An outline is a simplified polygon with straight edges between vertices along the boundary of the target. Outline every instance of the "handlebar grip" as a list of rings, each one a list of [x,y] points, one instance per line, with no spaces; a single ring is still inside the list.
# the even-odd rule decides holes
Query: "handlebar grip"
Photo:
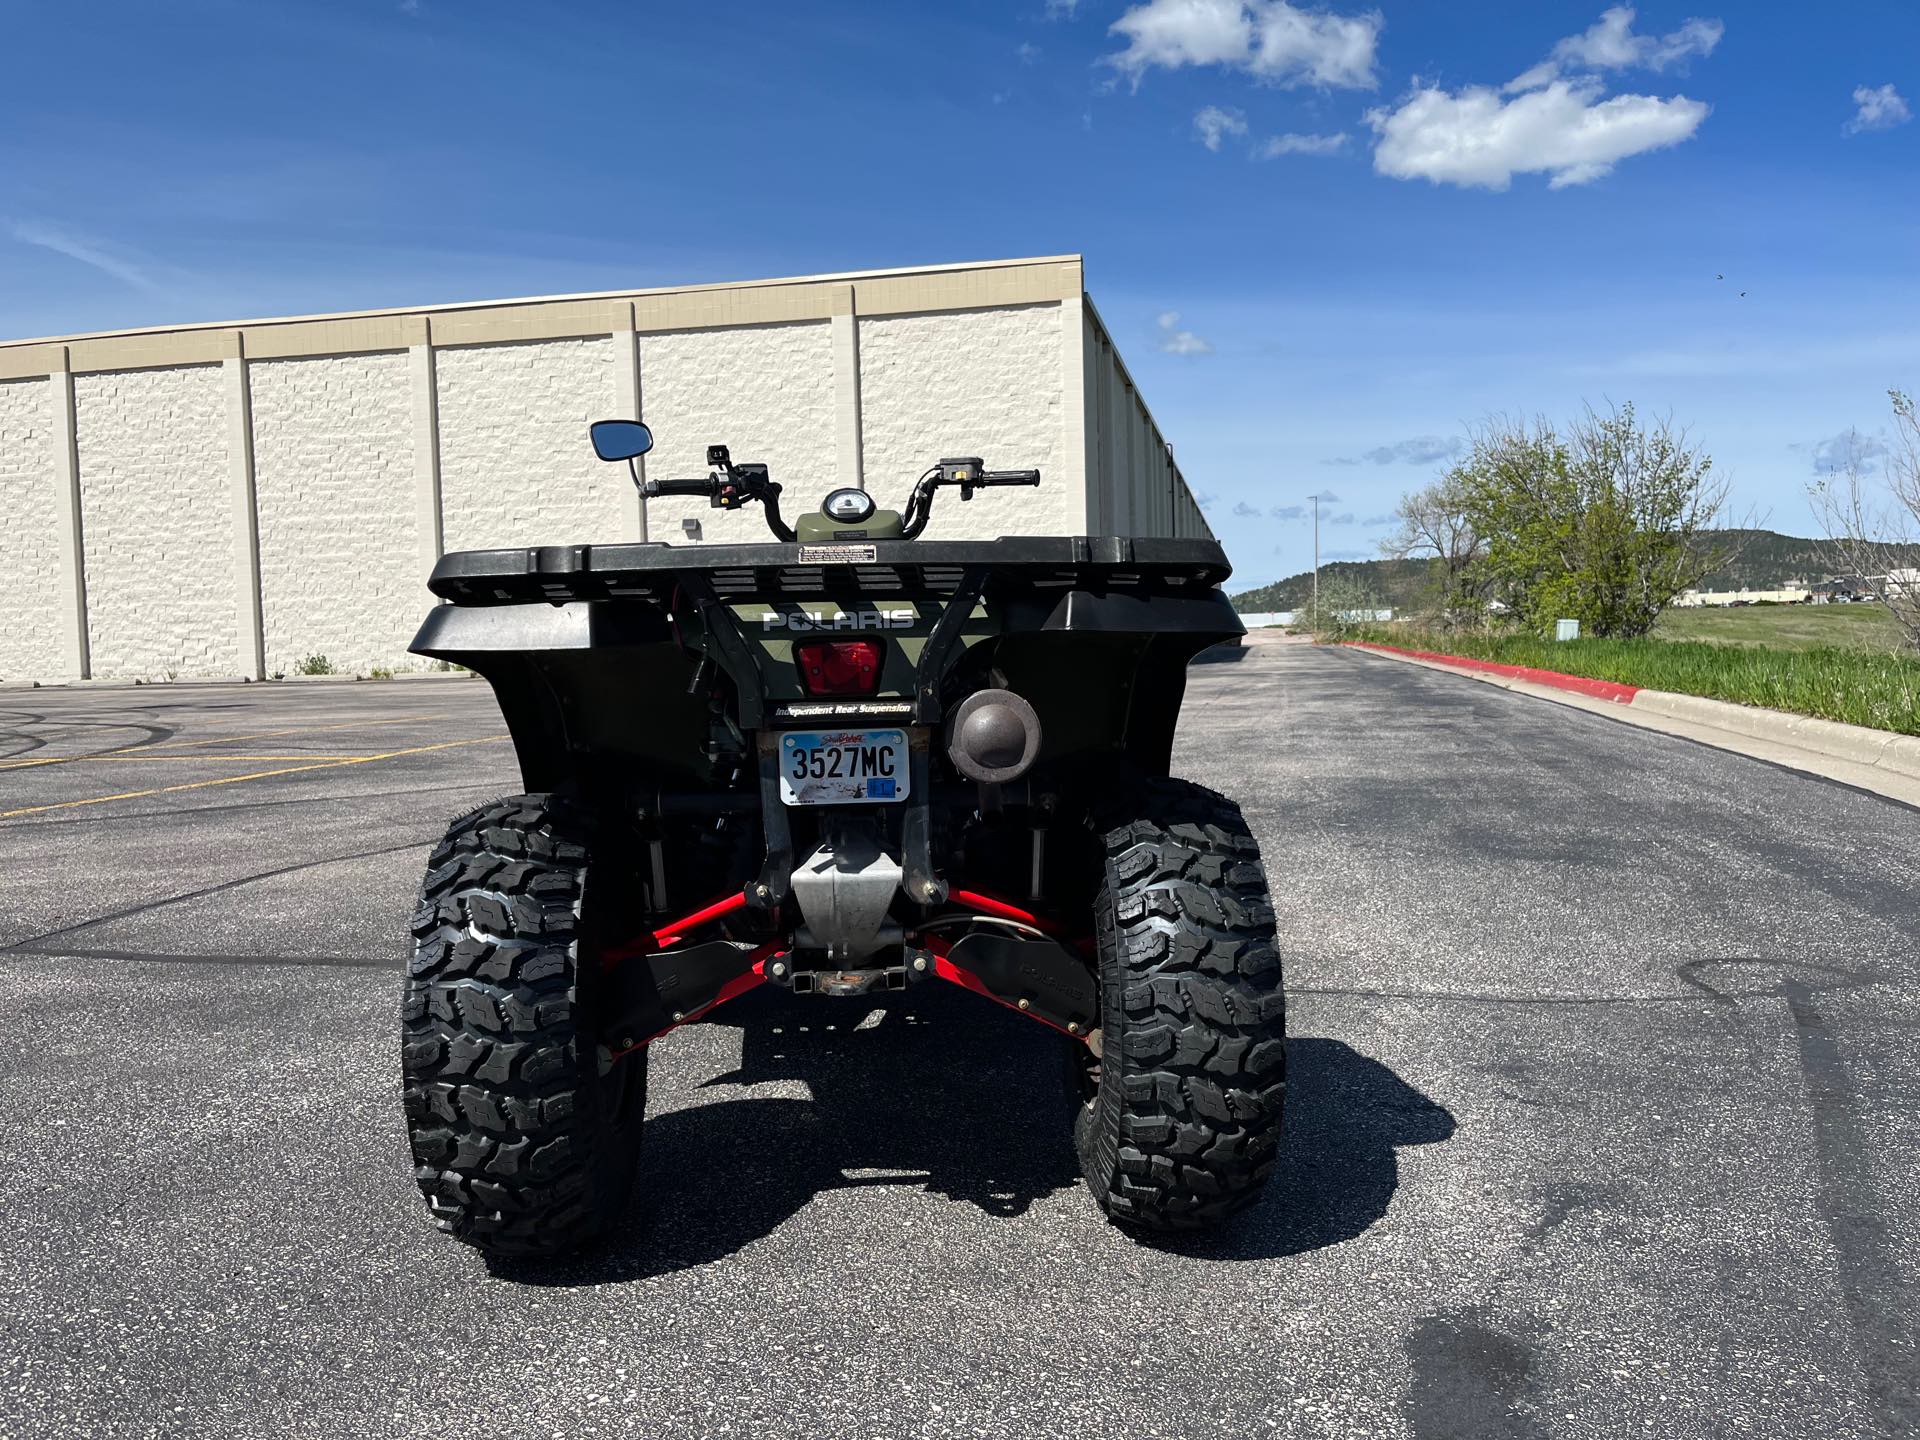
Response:
[[[686,479],[648,480],[643,487],[643,494],[649,497],[684,495],[709,497],[716,493],[716,482],[710,478],[700,479]]]
[[[1040,472],[1036,469],[997,471],[985,471],[979,483],[990,485],[1038,485],[1041,479]]]

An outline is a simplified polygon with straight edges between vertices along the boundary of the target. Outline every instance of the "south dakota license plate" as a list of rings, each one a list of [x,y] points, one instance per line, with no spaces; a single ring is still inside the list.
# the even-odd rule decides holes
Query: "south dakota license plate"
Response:
[[[781,798],[788,805],[816,805],[902,801],[909,794],[909,755],[906,731],[899,729],[861,729],[783,733],[780,750]]]

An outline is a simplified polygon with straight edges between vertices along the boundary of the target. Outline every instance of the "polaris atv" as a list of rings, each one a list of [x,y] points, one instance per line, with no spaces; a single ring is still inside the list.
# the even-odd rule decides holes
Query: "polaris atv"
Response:
[[[778,543],[566,546],[447,554],[429,581],[438,597],[411,650],[476,670],[491,683],[512,734],[526,791],[458,818],[431,855],[416,916],[404,1011],[404,1092],[417,1180],[441,1229],[494,1255],[554,1255],[594,1241],[619,1215],[634,1182],[650,1046],[752,988],[776,987],[813,1004],[950,982],[1058,1032],[1078,1102],[1072,1140],[1094,1198],[1114,1221],[1146,1232],[1208,1227],[1255,1201],[1275,1162],[1284,1086],[1284,1007],[1269,892],[1255,841],[1233,802],[1167,773],[1188,662],[1244,630],[1218,587],[1230,569],[1213,541],[1079,537],[920,541],[938,491],[1040,483],[1038,471],[988,472],[977,458],[944,459],[915,484],[904,513],[879,510],[863,490],[841,489],[789,526],[768,471],[711,447],[707,478],[649,481],[634,462],[652,443],[642,423],[603,420],[591,428],[599,457],[628,463],[645,496],[701,495],[723,511],[758,502]]]

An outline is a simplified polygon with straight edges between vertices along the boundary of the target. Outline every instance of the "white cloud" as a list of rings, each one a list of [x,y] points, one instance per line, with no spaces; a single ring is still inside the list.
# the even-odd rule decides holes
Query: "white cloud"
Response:
[[[1463,451],[1465,442],[1461,437],[1443,437],[1427,435],[1375,447],[1356,457],[1341,457],[1321,462],[1329,465],[1352,466],[1365,462],[1383,466],[1397,463],[1428,464],[1455,458]]]
[[[1681,143],[1693,135],[1708,113],[1707,105],[1683,97],[1621,96],[1602,101],[1598,82],[1558,80],[1505,101],[1492,87],[1471,86],[1455,94],[1431,87],[1419,88],[1395,109],[1375,108],[1366,117],[1379,138],[1374,157],[1375,171],[1392,177],[1506,190],[1515,173],[1547,172],[1551,189],[1587,183],[1605,176],[1621,159]]]
[[[1891,83],[1877,87],[1860,86],[1854,90],[1852,96],[1857,108],[1855,116],[1844,128],[1849,135],[1872,131],[1886,130],[1907,122],[1913,117],[1910,106]]]
[[[1248,129],[1243,113],[1210,105],[1197,112],[1194,118],[1194,129],[1202,144],[1211,151],[1219,151],[1224,136],[1244,136]]]
[[[1659,71],[1695,56],[1709,56],[1725,33],[1722,21],[1689,18],[1679,29],[1657,38],[1632,34],[1635,11],[1629,6],[1615,6],[1604,12],[1600,20],[1585,33],[1562,40],[1556,47],[1553,57],[1565,63],[1599,69],[1620,68],[1646,68]]]
[[[1161,335],[1156,347],[1163,353],[1183,356],[1210,354],[1213,348],[1209,342],[1190,331],[1178,329],[1180,317],[1178,311],[1167,311],[1159,315],[1157,322]]]
[[[1126,11],[1109,29],[1127,41],[1127,48],[1106,58],[1137,86],[1147,69],[1215,65],[1243,71],[1259,79],[1284,86],[1310,84],[1326,88],[1375,89],[1374,61],[1383,18],[1373,10],[1351,17],[1301,9],[1283,0],[1148,0]]]
[[[1304,11],[1286,3],[1259,4],[1257,0],[1253,10],[1256,39],[1253,73],[1285,83],[1299,83],[1302,78],[1322,87],[1372,89],[1378,85],[1373,71],[1378,35],[1385,22],[1377,11],[1351,17]]]
[[[1344,148],[1350,137],[1344,132],[1329,135],[1289,133],[1269,138],[1256,149],[1257,158],[1270,159],[1293,154],[1321,156],[1334,154]]]
[[[1522,74],[1504,88],[1510,93],[1539,88],[1568,71],[1643,69],[1663,71],[1696,56],[1710,55],[1725,33],[1722,21],[1692,18],[1664,36],[1636,35],[1632,29],[1636,14],[1631,6],[1615,6],[1604,12],[1599,21],[1583,33],[1560,40],[1547,59]]]
[[[1023,65],[1032,65],[1039,57],[1041,53],[1040,48],[1030,43],[1022,43],[1017,48],[1015,54]]]
[[[1850,429],[1808,446],[1794,445],[1792,449],[1809,451],[1816,474],[1827,475],[1852,471],[1867,477],[1877,472],[1879,461],[1889,455],[1889,448],[1882,439]]]
[[[1232,513],[1236,518],[1259,518],[1262,514],[1257,508],[1242,501],[1235,504]]]
[[[1046,0],[1045,13],[1048,19],[1073,19],[1076,13],[1079,0]]]
[[[35,221],[19,221],[9,227],[11,235],[18,241],[50,250],[98,270],[136,289],[152,292],[159,290],[157,282],[139,265],[108,253],[99,243],[52,224]]]

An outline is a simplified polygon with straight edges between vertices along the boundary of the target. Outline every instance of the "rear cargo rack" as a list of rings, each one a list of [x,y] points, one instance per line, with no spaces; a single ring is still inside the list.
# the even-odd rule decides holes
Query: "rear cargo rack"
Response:
[[[846,548],[859,556],[848,563],[803,562],[798,544],[672,546],[655,543],[542,547],[450,553],[437,562],[428,586],[435,595],[463,606],[631,598],[668,604],[673,590],[691,571],[704,573],[715,596],[724,601],[770,601],[815,596],[950,597],[964,583],[966,571],[984,566],[992,573],[995,590],[1062,591],[1083,588],[1190,593],[1211,590],[1232,573],[1222,548],[1214,541],[1113,537],[1012,537],[989,541],[883,541]]]

